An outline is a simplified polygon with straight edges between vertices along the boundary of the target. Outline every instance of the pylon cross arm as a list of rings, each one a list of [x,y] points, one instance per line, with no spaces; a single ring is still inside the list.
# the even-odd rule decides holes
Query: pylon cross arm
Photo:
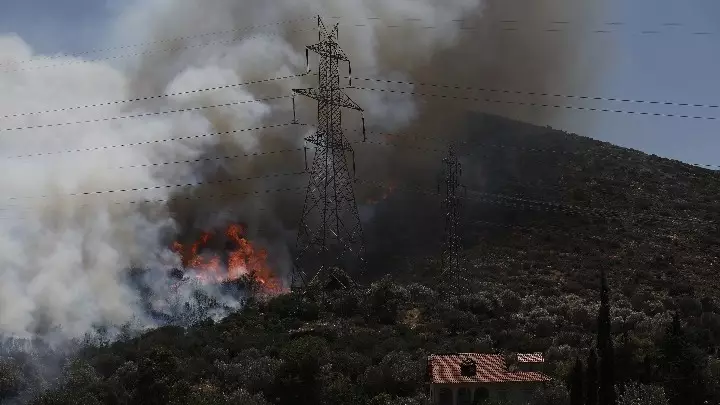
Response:
[[[329,47],[327,42],[307,46],[307,50],[315,53],[323,57],[334,59],[341,61],[345,61],[349,62],[349,59],[337,43],[331,42]]]
[[[337,91],[330,93],[330,96],[316,88],[311,88],[309,89],[293,89],[293,92],[316,100],[320,102],[323,102],[334,105],[363,112],[364,110],[348,96],[343,91]]]

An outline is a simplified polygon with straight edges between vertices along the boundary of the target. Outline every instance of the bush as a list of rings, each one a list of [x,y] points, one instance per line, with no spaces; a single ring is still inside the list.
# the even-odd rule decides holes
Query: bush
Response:
[[[25,385],[23,378],[22,372],[17,365],[10,361],[4,360],[0,360],[0,401],[11,398],[19,394]]]
[[[410,293],[403,287],[393,282],[387,276],[378,282],[372,284],[369,291],[367,299],[367,312],[371,319],[382,324],[386,324],[390,325],[395,324],[399,311],[405,309],[410,299]]]
[[[617,389],[618,393],[617,405],[668,405],[668,401],[663,387],[642,384],[637,382],[630,382],[620,389]]]
[[[544,389],[539,389],[535,392],[531,401],[531,405],[569,405],[569,394],[563,384],[557,381],[553,381],[547,385]]]
[[[261,395],[253,395],[243,390],[236,391],[228,394],[220,392],[216,387],[203,386],[205,387],[197,387],[189,397],[177,398],[172,405],[232,405],[236,404],[249,405],[270,405]]]

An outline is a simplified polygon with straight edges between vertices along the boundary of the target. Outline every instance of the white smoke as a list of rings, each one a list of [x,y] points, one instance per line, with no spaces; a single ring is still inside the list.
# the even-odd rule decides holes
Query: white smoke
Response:
[[[129,8],[118,20],[114,35],[123,43],[148,43],[145,47],[116,51],[137,54],[136,58],[121,58],[77,63],[75,58],[49,58],[35,54],[19,37],[0,37],[0,128],[2,211],[0,219],[0,334],[31,336],[43,321],[59,327],[64,337],[78,337],[98,324],[122,324],[141,314],[136,293],[120,281],[128,267],[139,264],[161,268],[177,264],[177,258],[160,244],[161,235],[176,226],[164,204],[140,205],[141,200],[168,200],[178,189],[169,186],[204,181],[194,166],[181,164],[157,166],[152,163],[194,160],[219,148],[254,152],[266,147],[261,133],[247,132],[122,147],[115,146],[244,129],[289,121],[292,112],[289,99],[261,102],[264,98],[290,95],[292,88],[315,86],[313,75],[254,86],[230,87],[214,91],[186,93],[194,89],[223,86],[301,73],[305,70],[305,46],[317,42],[315,15],[323,15],[328,26],[340,21],[340,42],[357,71],[366,76],[396,77],[427,61],[436,50],[453,44],[459,31],[459,18],[478,9],[480,0],[144,0]],[[399,127],[413,119],[414,105],[410,98],[360,91],[352,97],[366,109],[367,122],[384,127]],[[235,177],[244,177],[246,166],[241,163],[226,166]],[[230,103],[235,105],[173,113],[150,114]],[[110,101],[154,97],[129,104]],[[61,109],[86,104],[105,104],[91,108]],[[226,32],[213,36],[196,36],[208,32]],[[154,95],[184,93],[160,99]],[[127,119],[109,119],[118,116],[134,116]],[[290,142],[301,143],[300,135]],[[24,113],[59,110],[39,114]]]

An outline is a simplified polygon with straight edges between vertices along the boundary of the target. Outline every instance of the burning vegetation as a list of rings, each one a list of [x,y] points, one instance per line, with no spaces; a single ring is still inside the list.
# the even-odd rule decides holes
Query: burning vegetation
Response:
[[[394,191],[396,187],[394,183],[389,183],[380,185],[381,189],[376,192],[375,195],[370,197],[365,200],[365,203],[369,205],[375,205],[383,201],[387,200]]]
[[[220,283],[233,282],[246,278],[253,280],[266,292],[277,293],[283,289],[280,281],[274,274],[268,262],[268,255],[266,250],[255,246],[246,236],[246,228],[239,224],[230,224],[223,233],[203,232],[195,242],[183,244],[177,241],[172,244],[171,250],[179,255],[182,261],[182,265],[185,270],[193,271],[201,281],[209,283]]]

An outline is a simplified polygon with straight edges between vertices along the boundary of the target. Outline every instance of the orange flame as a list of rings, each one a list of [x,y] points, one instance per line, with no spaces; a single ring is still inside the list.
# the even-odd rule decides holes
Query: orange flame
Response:
[[[374,205],[382,201],[386,200],[395,189],[396,187],[394,183],[387,183],[389,184],[385,184],[381,187],[383,188],[381,196],[379,198],[375,198],[371,197],[366,200],[366,204]]]
[[[197,241],[187,246],[175,241],[170,249],[181,257],[183,267],[197,271],[198,277],[204,281],[215,282],[235,281],[244,276],[250,277],[259,283],[263,290],[267,292],[280,292],[282,287],[280,282],[274,275],[267,261],[268,256],[266,250],[257,248],[245,237],[245,228],[238,224],[231,224],[226,230],[224,236],[231,244],[225,260],[218,253],[208,253],[201,251],[216,237],[212,233],[204,232]]]

